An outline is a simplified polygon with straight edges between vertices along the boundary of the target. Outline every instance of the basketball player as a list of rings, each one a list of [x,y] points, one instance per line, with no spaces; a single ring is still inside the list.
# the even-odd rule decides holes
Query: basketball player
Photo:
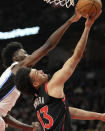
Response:
[[[28,55],[26,51],[23,49],[22,45],[17,42],[13,42],[8,45],[4,48],[2,53],[3,63],[6,68],[7,68],[1,76],[0,79],[0,131],[4,131],[5,129],[5,124],[4,120],[9,124],[14,127],[19,128],[23,130],[30,131],[34,128],[32,127],[19,122],[9,115],[6,114],[12,109],[12,108],[15,104],[20,95],[20,92],[17,90],[15,85],[14,84],[14,80],[13,82],[14,77],[12,74],[12,70],[13,72],[15,68],[15,73],[20,67],[25,66],[27,67],[32,66],[35,64],[44,56],[51,50],[56,46],[66,30],[67,30],[72,23],[78,21],[79,19],[80,18],[76,15],[72,15],[74,16],[72,17],[68,20],[58,29],[52,34],[43,46],[38,49],[30,55]],[[12,69],[13,67],[13,71]]]
[[[41,124],[43,131],[71,131],[71,124],[70,126],[71,120],[70,115],[71,113],[71,117],[75,119],[86,120],[100,120],[105,121],[105,114],[98,113],[85,111],[83,110],[69,107],[68,103],[66,99],[63,91],[64,87],[64,83],[68,80],[74,71],[77,65],[81,59],[87,42],[88,36],[90,29],[96,18],[88,18],[85,24],[85,28],[83,33],[76,47],[72,56],[67,60],[62,68],[56,72],[54,74],[50,80],[48,80],[48,75],[43,72],[42,70],[32,69],[24,67],[23,67],[17,71],[15,79],[16,81],[17,88],[24,94],[28,94],[29,91],[35,90],[36,91],[31,93],[33,93],[33,96],[36,92],[37,95],[34,104],[34,106],[37,111],[37,117],[39,121]]]

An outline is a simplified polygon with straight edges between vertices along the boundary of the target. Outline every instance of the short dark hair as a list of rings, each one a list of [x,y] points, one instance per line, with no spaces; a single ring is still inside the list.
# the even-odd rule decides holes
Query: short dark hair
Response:
[[[11,42],[8,44],[7,45],[3,50],[2,49],[1,56],[3,64],[6,68],[10,66],[13,62],[13,59],[12,59],[15,52],[20,49],[23,49],[23,47],[21,43],[17,42]]]
[[[23,67],[21,67],[17,72],[15,76],[15,83],[18,90],[22,93],[26,95],[30,95],[34,96],[35,94],[36,92],[37,94],[37,91],[33,86],[31,82],[31,80],[29,76],[29,74],[31,70],[31,68]]]

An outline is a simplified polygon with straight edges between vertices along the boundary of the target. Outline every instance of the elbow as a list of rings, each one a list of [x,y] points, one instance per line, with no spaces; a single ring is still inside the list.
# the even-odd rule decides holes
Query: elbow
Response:
[[[83,53],[78,53],[76,56],[76,60],[79,62],[81,59],[83,55]]]
[[[46,49],[50,49],[49,50],[54,48],[55,47],[57,42],[53,42],[49,41],[46,43]]]

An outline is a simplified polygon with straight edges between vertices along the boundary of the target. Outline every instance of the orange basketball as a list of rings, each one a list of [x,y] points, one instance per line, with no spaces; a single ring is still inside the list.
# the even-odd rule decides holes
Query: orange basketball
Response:
[[[79,0],[76,5],[75,10],[81,15],[86,18],[88,14],[89,16],[92,15],[94,17],[95,16],[100,12],[102,8],[102,4],[101,0]]]

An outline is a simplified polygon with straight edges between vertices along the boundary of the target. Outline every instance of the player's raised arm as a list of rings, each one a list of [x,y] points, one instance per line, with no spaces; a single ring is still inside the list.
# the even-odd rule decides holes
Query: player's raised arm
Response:
[[[61,69],[57,72],[55,73],[52,79],[52,84],[53,82],[54,86],[59,86],[64,84],[72,74],[74,71],[77,65],[81,59],[86,46],[87,41],[89,32],[91,27],[95,20],[95,18],[88,18],[85,24],[85,28],[81,37],[78,43],[77,44],[77,45],[72,56],[67,60],[62,68],[63,69]]]
[[[44,56],[56,46],[59,42],[65,32],[73,22],[75,22],[79,20],[80,16],[79,16],[76,14],[74,15],[68,20],[60,27],[50,36],[43,46],[38,49],[35,51],[28,57],[20,63],[20,66],[27,66],[34,65],[36,63]]]

